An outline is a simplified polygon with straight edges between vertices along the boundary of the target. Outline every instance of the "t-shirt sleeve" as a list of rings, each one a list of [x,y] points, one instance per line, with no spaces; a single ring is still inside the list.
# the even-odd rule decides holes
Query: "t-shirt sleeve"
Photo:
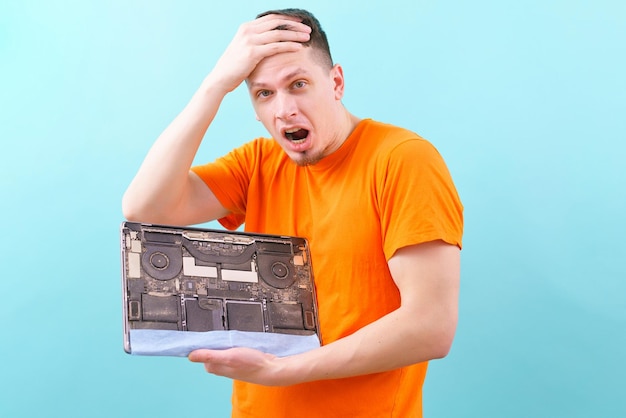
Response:
[[[442,240],[461,249],[463,228],[463,207],[447,167],[442,157],[432,144],[422,139],[413,139],[402,142],[393,149],[384,163],[384,175],[379,186],[379,207],[385,256],[389,260],[397,250],[406,246],[437,240]]]
[[[226,216],[217,220],[227,229],[234,230],[244,223],[246,211],[248,190],[252,173],[254,169],[256,160],[254,151],[256,140],[233,150],[224,156],[217,159],[213,162],[192,167],[192,171],[204,181],[220,202],[230,213]]]

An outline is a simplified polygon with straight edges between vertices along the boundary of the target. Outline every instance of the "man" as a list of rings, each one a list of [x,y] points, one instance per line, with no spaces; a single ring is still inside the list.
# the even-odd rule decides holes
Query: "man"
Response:
[[[168,224],[194,224],[216,219],[232,230],[244,223],[247,231],[303,236],[310,240],[323,346],[299,355],[280,358],[245,347],[221,351],[197,350],[189,355],[191,361],[204,363],[207,372],[234,378],[233,417],[421,417],[422,388],[428,360],[446,356],[456,329],[462,228],[462,207],[445,164],[431,144],[410,131],[354,116],[343,106],[344,78],[341,66],[333,64],[325,35],[316,19],[306,11],[289,9],[265,13],[243,25],[187,106],[156,141],[125,194],[122,209],[129,220]],[[193,158],[224,97],[245,80],[255,112],[273,139],[256,139],[212,163],[191,168]]]

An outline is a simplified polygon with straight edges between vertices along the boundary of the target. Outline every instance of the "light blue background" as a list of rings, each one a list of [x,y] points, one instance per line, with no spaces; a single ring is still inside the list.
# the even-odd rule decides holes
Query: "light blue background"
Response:
[[[0,7],[0,155],[2,214],[0,317],[4,331],[0,346],[0,417],[111,417],[228,416],[230,381],[205,374],[202,367],[179,358],[131,358],[122,351],[118,226],[122,219],[119,199],[152,142],[186,103],[240,24],[267,8],[295,6],[308,8],[320,18],[329,36],[335,60],[343,64],[347,82],[346,104],[355,114],[405,126],[432,140],[446,159],[467,209],[459,328],[453,349],[446,360],[432,362],[425,387],[425,415],[431,417],[626,417],[624,376],[626,372],[626,220],[626,3],[618,0],[438,1],[303,1],[299,2],[207,1],[3,1]],[[227,97],[196,161],[208,161],[264,131],[254,116],[244,88]]]

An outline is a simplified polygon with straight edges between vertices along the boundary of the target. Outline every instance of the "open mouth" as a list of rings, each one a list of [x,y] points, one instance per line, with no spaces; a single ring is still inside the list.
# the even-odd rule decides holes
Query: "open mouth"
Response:
[[[293,130],[289,130],[285,131],[285,137],[289,140],[296,143],[304,141],[308,136],[309,132],[309,131],[305,129],[291,129]]]

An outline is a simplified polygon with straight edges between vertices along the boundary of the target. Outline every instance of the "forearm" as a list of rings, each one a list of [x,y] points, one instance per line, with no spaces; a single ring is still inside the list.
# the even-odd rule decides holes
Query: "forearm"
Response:
[[[124,215],[128,220],[168,223],[168,214],[175,213],[180,204],[185,201],[185,194],[190,192],[189,181],[189,170],[203,137],[214,118],[223,98],[227,92],[220,88],[219,83],[209,75],[182,111],[162,133],[147,154],[135,177],[127,189],[122,202]]]
[[[295,356],[276,359],[281,364],[279,375],[291,380],[290,384],[316,380],[339,378],[382,372],[433,359],[444,357],[450,348],[456,327],[456,311],[440,311],[421,314],[404,308],[399,308],[351,335],[315,350]]]
[[[451,346],[457,325],[460,270],[460,255],[458,247],[438,241],[401,248],[389,261],[390,270],[400,291],[402,303],[400,307],[357,331],[328,345],[292,358],[284,358],[285,376],[311,380],[336,378],[380,372],[446,356]]]

